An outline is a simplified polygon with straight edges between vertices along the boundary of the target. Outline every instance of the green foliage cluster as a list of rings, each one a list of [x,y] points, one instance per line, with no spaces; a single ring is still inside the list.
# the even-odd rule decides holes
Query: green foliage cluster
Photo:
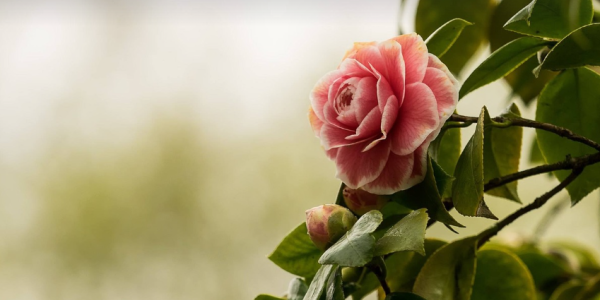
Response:
[[[543,247],[533,240],[510,246],[487,242],[499,231],[522,215],[543,205],[558,192],[566,188],[574,205],[600,185],[600,113],[600,75],[587,67],[600,65],[600,24],[593,23],[592,0],[535,0],[529,3],[523,0],[504,0],[497,5],[492,0],[449,1],[420,0],[416,20],[416,31],[425,36],[429,51],[439,57],[455,73],[459,73],[481,46],[489,42],[493,53],[467,76],[459,92],[460,98],[503,77],[525,104],[537,97],[536,120],[523,119],[517,105],[513,104],[499,116],[492,118],[484,105],[476,118],[453,114],[429,149],[428,170],[424,181],[409,189],[388,196],[389,203],[379,211],[373,210],[362,216],[350,231],[325,252],[317,249],[306,235],[306,224],[301,224],[289,234],[269,257],[279,267],[299,277],[291,282],[285,298],[261,295],[255,299],[302,299],[308,300],[359,299],[378,289],[380,299],[428,299],[432,300],[471,299],[600,299],[600,266],[592,253],[579,245],[554,244]],[[447,211],[454,208],[464,216],[498,219],[485,204],[484,195],[488,194],[521,204],[517,189],[517,180],[552,171],[561,184],[479,234],[448,243],[424,237],[427,227],[437,221],[449,227],[464,227]],[[531,169],[519,171],[524,126],[537,129],[536,161],[546,163]],[[460,128],[475,124],[475,131],[463,149],[460,145]],[[336,203],[343,206],[342,185]]]

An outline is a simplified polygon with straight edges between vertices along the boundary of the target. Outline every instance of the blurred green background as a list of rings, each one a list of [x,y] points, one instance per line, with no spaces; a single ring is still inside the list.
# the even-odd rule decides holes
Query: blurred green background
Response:
[[[333,164],[325,157],[307,122],[308,94],[315,82],[326,72],[336,68],[345,50],[356,41],[385,40],[397,34],[399,1],[386,0],[370,5],[351,0],[326,2],[245,2],[173,1],[1,2],[0,7],[0,204],[0,299],[250,299],[260,292],[281,294],[292,277],[265,259],[281,238],[304,219],[304,210],[320,204],[333,202],[339,186]],[[568,239],[600,250],[597,190],[575,207],[560,214],[544,236],[548,239]],[[505,83],[499,82],[472,93],[457,108],[462,114],[475,115],[484,104],[496,115],[506,107],[511,94]],[[500,237],[509,240],[530,236],[543,214],[542,209],[511,225]],[[556,182],[553,178],[541,176],[520,182],[521,198],[528,203]],[[499,218],[518,208],[517,204],[489,196],[488,205]],[[460,231],[460,236],[481,231],[492,221],[456,216],[467,228]],[[458,236],[435,224],[428,236],[454,239]],[[410,31],[415,4],[410,0],[401,22]],[[523,156],[527,158],[532,132],[526,129]],[[533,117],[534,110],[517,101],[526,116]],[[463,129],[463,141],[473,131]],[[566,200],[564,192],[553,203]],[[530,165],[523,159],[522,169]]]

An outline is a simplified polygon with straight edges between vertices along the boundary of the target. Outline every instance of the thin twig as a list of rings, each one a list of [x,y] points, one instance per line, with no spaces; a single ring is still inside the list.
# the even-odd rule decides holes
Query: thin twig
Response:
[[[600,151],[600,145],[592,140],[577,134],[568,129],[551,124],[536,121],[513,116],[509,117],[501,117],[492,118],[492,120],[498,123],[502,123],[502,127],[519,126],[539,129],[550,132],[574,141],[582,143]],[[459,122],[463,122],[471,124],[478,122],[478,117],[462,116],[464,115],[453,114],[447,121]]]
[[[532,168],[492,179],[484,185],[484,191],[488,191],[495,188],[502,186],[508,183],[528,177],[549,172],[560,170],[566,170],[584,167],[585,166],[595,164],[600,162],[600,152],[575,158],[566,157],[568,158],[563,161],[551,164],[543,165]]]
[[[566,187],[582,173],[584,167],[580,167],[573,170],[568,177],[555,187],[541,196],[537,198],[530,204],[521,208],[504,219],[496,223],[495,225],[479,234],[479,240],[478,247],[480,247],[486,243],[491,238],[497,234],[502,229],[520,217],[527,213],[531,211],[539,208],[545,204],[551,198]]]

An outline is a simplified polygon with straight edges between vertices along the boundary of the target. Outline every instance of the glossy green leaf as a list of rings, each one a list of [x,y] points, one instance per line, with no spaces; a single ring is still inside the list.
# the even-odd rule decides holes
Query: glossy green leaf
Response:
[[[385,300],[425,300],[425,299],[415,294],[407,292],[401,292],[397,293],[392,293],[385,298]]]
[[[476,249],[477,237],[469,237],[451,243],[442,247],[433,254],[427,261],[421,270],[416,280],[413,291],[416,294],[428,300],[469,300],[471,295],[473,282],[475,277],[476,255]]]
[[[323,252],[317,248],[310,239],[307,233],[306,223],[302,223],[286,236],[271,255],[268,258],[277,265],[286,271],[302,277],[310,277],[314,276],[320,266],[317,261]]]
[[[494,127],[490,118],[486,115],[485,123],[484,142],[484,181],[486,182],[492,179],[514,173],[518,171],[520,158],[523,128],[518,126],[507,127],[505,128]],[[491,195],[501,197],[521,203],[517,191],[517,181],[515,181],[485,192]],[[519,108],[513,103],[506,112],[501,115],[508,118],[512,116],[519,117],[521,116]]]
[[[419,255],[412,252],[404,251],[406,252],[397,252],[392,254],[385,258],[385,262],[387,270],[386,282],[391,283],[391,277],[406,269],[406,266],[416,254],[418,257]],[[372,272],[368,272],[363,278],[363,279],[359,284],[359,289],[352,294],[352,300],[358,300],[362,299],[377,289],[380,285],[380,284],[377,278]]]
[[[489,210],[483,199],[484,171],[483,153],[484,147],[484,121],[486,117],[490,118],[485,107],[481,111],[477,124],[475,132],[467,144],[458,161],[454,174],[455,180],[452,187],[452,200],[457,211],[462,214],[468,216],[476,216],[497,219]]]
[[[507,299],[516,300],[536,300],[536,292],[534,283],[532,277],[527,268],[517,256],[507,251],[498,249],[487,249],[481,250],[477,253],[477,267],[471,300],[503,300]]]
[[[473,24],[463,19],[456,18],[449,21],[440,27],[427,38],[426,43],[429,53],[433,54],[440,58],[451,48],[454,43],[458,38],[465,27]]]
[[[545,160],[537,142],[537,137],[534,136],[531,143],[531,147],[530,151],[529,158],[530,163],[537,164],[543,163],[546,161]]]
[[[540,289],[547,286],[551,286],[562,281],[570,276],[571,272],[566,264],[555,257],[543,253],[539,250],[535,249],[524,249],[516,252],[517,255],[525,265],[526,265],[530,272],[537,288]]]
[[[336,265],[323,265],[318,271],[315,275],[305,295],[304,300],[319,300],[325,288],[327,282],[332,272],[334,272],[340,267]]]
[[[284,298],[277,297],[270,295],[265,294],[261,294],[254,298],[256,299],[253,300],[284,300]]]
[[[511,86],[513,95],[519,95],[525,104],[529,104],[533,99],[537,97],[547,82],[555,76],[555,72],[545,70],[540,73],[537,78],[533,75],[532,70],[538,66],[538,61],[536,56],[530,58],[520,66],[504,77],[507,83]],[[521,9],[529,4],[531,0],[502,0],[494,10],[490,23],[488,37],[492,53],[507,43],[522,36],[522,35],[504,29],[503,27],[506,22]]]
[[[302,300],[304,297],[308,289],[308,287],[304,281],[300,278],[294,278],[289,284],[288,288],[287,297],[288,300]]]
[[[575,300],[577,295],[582,291],[584,287],[583,284],[575,281],[571,281],[563,284],[556,289],[552,295],[549,300]]]
[[[402,219],[389,229],[385,233],[376,243],[375,248],[374,255],[379,256],[401,251],[414,251],[423,255],[425,255],[424,242],[428,217],[425,209],[420,209],[412,212]]]
[[[420,0],[418,4],[415,20],[415,26],[416,32],[425,38],[429,37],[438,28],[449,21],[456,18],[461,18],[474,23],[474,25],[466,27],[453,45],[444,55],[441,59],[447,66],[452,73],[457,74],[462,70],[465,65],[473,56],[485,41],[485,36],[491,9],[495,1],[487,0],[458,0],[450,1],[428,0]]]
[[[523,34],[550,39],[559,40],[569,34],[572,30],[591,23],[593,13],[591,0],[538,0],[525,7],[506,23],[504,27],[506,29]]]
[[[430,145],[429,150],[429,154],[433,160],[437,162],[442,169],[448,174],[454,174],[455,167],[461,152],[461,133],[460,128],[446,128],[441,130],[440,134],[438,136]]]
[[[586,68],[579,68],[564,71],[552,80],[542,92],[538,100],[536,116],[537,121],[550,123],[567,128],[576,133],[600,143],[600,131],[597,126],[600,122],[600,75]],[[556,162],[564,160],[567,155],[574,157],[595,153],[594,149],[581,143],[577,143],[542,130],[537,130],[538,143],[543,154],[548,162]],[[593,165],[585,168],[582,174],[570,184],[566,188],[570,194],[572,203],[575,204],[592,191],[600,186],[600,165]],[[569,171],[558,171],[553,173],[561,181],[568,177]]]
[[[581,67],[587,65],[600,66],[600,24],[592,24],[580,28],[572,32],[550,50],[540,67],[541,69],[558,70]]]
[[[331,273],[328,279],[326,289],[326,295],[325,300],[344,300],[345,298],[343,290],[341,269],[339,267]]]
[[[450,175],[436,162],[432,159],[431,161],[437,188],[440,193],[443,197],[451,197],[451,191],[452,183],[455,178]]]
[[[472,72],[463,84],[459,92],[459,100],[469,93],[479,88],[505,76],[522,64],[527,60],[549,44],[549,42],[535,38],[527,37],[523,37],[510,42],[498,49],[493,53]]]
[[[383,220],[382,215],[379,211],[373,210],[358,218],[359,219],[350,230],[323,254],[319,260],[320,264],[337,264],[341,266],[352,267],[360,267],[370,262],[373,257],[373,251],[375,243],[375,239],[372,234]]]
[[[386,280],[392,292],[407,292],[412,291],[416,278],[426,262],[438,249],[447,244],[445,241],[434,239],[426,239],[424,245],[426,255],[424,256],[417,254],[414,252],[406,252],[412,254],[409,258],[405,258],[402,260],[402,264],[398,263],[393,264],[400,257],[398,253],[392,255],[386,262],[388,266],[388,275]]]
[[[392,292],[408,292],[412,291],[413,286],[418,274],[429,257],[439,248],[447,243],[443,241],[434,239],[425,239],[425,246],[426,257],[414,252],[396,252],[386,257],[385,261],[387,269],[387,275],[386,280]],[[352,294],[353,300],[359,300],[372,292],[381,285],[375,275],[369,272],[364,278],[360,284],[360,288],[356,292]]]
[[[408,208],[415,209],[426,208],[430,218],[441,222],[445,224],[460,227],[465,227],[459,223],[449,214],[444,205],[436,184],[433,167],[429,158],[428,163],[428,170],[426,176],[422,182],[407,190],[396,193],[392,196],[392,200],[397,202]]]

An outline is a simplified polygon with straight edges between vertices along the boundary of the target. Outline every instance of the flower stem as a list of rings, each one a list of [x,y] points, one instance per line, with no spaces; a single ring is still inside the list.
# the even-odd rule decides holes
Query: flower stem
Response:
[[[496,117],[491,119],[496,122],[502,123],[502,127],[516,126],[540,129],[546,131],[551,132],[560,136],[589,146],[599,151],[600,151],[600,144],[597,143],[585,137],[579,135],[566,128],[547,123],[511,116],[512,117]],[[465,116],[457,114],[453,114],[447,121],[460,122],[471,124],[476,123],[478,119],[478,117]]]
[[[573,170],[568,177],[552,189],[536,199],[531,203],[523,207],[497,223],[493,226],[479,234],[478,237],[479,242],[477,247],[480,247],[486,243],[502,229],[513,222],[520,217],[529,212],[543,206],[551,198],[566,187],[580,175],[583,170],[583,167],[573,169]]]

